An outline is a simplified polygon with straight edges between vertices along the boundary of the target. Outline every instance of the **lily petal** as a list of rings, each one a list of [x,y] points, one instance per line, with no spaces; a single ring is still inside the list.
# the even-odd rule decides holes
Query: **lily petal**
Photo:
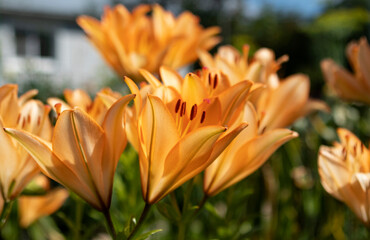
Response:
[[[109,148],[109,150],[105,150],[106,157],[102,160],[106,160],[100,163],[100,167],[96,170],[102,172],[103,177],[101,180],[104,184],[104,189],[108,190],[111,192],[102,196],[111,196],[112,187],[113,183],[113,179],[114,173],[120,157],[127,143],[127,140],[124,125],[124,113],[125,108],[130,101],[136,96],[132,94],[123,97],[113,104],[106,114],[104,121],[102,125],[105,133],[107,145],[106,148]],[[110,199],[106,199],[106,202],[110,203]]]
[[[276,150],[279,147],[287,141],[298,136],[298,134],[287,129],[276,129],[242,143],[240,147],[231,152],[220,156],[224,158],[232,159],[233,164],[229,164],[229,169],[222,168],[218,174],[213,176],[213,179],[207,177],[208,179],[205,183],[204,190],[208,196],[213,196],[227,188],[243,179],[258,169]],[[218,159],[212,164],[217,164],[219,160]],[[234,141],[240,141],[237,137]]]
[[[153,203],[158,201],[168,193],[175,189],[200,172],[201,171],[193,171],[197,169],[197,165],[204,165],[212,152],[212,147],[215,143],[220,135],[227,129],[219,126],[210,126],[202,128],[196,130],[187,135],[178,142],[171,150],[168,154],[163,165],[164,167],[162,180],[154,185],[152,195],[149,195],[149,202]],[[168,184],[169,182],[173,184]]]
[[[164,168],[164,162],[168,153],[179,139],[179,135],[176,124],[171,114],[161,100],[157,97],[148,95],[148,100],[141,114],[138,125],[139,126],[140,150],[140,168],[142,183],[144,186],[143,193],[146,201],[147,199],[152,194],[145,189],[153,190],[148,185],[156,185],[162,176]],[[165,133],[162,129],[166,129]]]
[[[30,225],[35,221],[41,217],[50,215],[59,209],[63,205],[64,201],[68,198],[69,194],[67,190],[63,188],[57,188],[52,190],[44,195],[40,196],[24,196],[20,197],[18,202],[20,223],[21,227],[26,228]]]
[[[54,180],[60,183],[73,191],[86,201],[96,208],[101,210],[101,205],[89,188],[72,169],[58,158],[52,151],[51,144],[29,133],[20,130],[5,128],[4,130],[12,137],[20,143],[29,153],[38,164],[42,170],[45,175]]]

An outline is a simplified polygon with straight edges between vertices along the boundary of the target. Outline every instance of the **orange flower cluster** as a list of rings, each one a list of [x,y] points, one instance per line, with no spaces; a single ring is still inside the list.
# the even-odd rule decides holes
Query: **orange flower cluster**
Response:
[[[370,48],[366,38],[362,38],[357,42],[351,42],[347,47],[346,51],[349,62],[354,71],[354,74],[349,73],[347,70],[339,66],[331,59],[326,59],[321,62],[321,67],[328,85],[332,89],[342,98],[349,101],[364,102],[362,103],[370,104]]]
[[[205,29],[199,25],[197,17],[186,11],[177,18],[157,5],[141,5],[130,12],[121,4],[112,9],[107,7],[101,21],[85,16],[79,17],[77,21],[107,61],[119,75],[123,76],[132,94],[123,96],[107,88],[101,90],[93,101],[84,90],[64,90],[65,101],[55,98],[47,99],[50,106],[45,106],[39,101],[29,99],[37,93],[32,91],[18,97],[16,85],[7,84],[0,88],[0,126],[5,130],[0,132],[0,214],[7,203],[17,198],[26,185],[40,172],[74,192],[96,209],[108,216],[111,202],[114,175],[120,157],[129,141],[139,154],[142,196],[147,205],[155,204],[184,183],[204,171],[203,190],[207,197],[213,196],[245,178],[259,168],[284,143],[299,135],[286,127],[315,110],[329,110],[325,102],[309,99],[309,78],[302,74],[296,74],[280,80],[277,73],[282,63],[288,60],[287,55],[276,59],[273,51],[265,48],[259,50],[248,60],[249,50],[247,44],[241,53],[231,46],[221,46],[213,57],[207,51],[219,42],[218,27]],[[338,130],[343,144],[336,144],[334,148],[321,147],[319,161],[320,173],[324,187],[327,191],[350,206],[365,223],[369,224],[368,193],[369,152],[354,136],[345,130]],[[359,45],[353,44],[349,47],[350,59],[356,72],[354,78],[329,60],[322,64],[328,80],[344,98],[369,103],[368,94],[369,73],[365,65],[370,63],[369,46],[362,39]],[[47,194],[36,198],[21,197],[19,202],[21,225],[26,227],[40,216],[50,214],[62,205],[68,194],[64,190],[47,188],[42,184]],[[199,56],[203,69],[188,73],[183,78],[175,69],[192,62]],[[47,115],[52,107],[58,116],[53,128]],[[25,205],[33,205],[35,212],[25,210]],[[134,82],[143,81],[139,88]]]
[[[368,226],[370,226],[370,158],[370,152],[358,138],[348,130],[340,128],[338,131],[340,142],[335,142],[333,147],[321,146],[318,159],[320,178],[321,176],[321,182],[325,190],[334,197],[348,205],[355,214]]]
[[[89,39],[102,55],[106,61],[115,71],[120,77],[129,76],[137,82],[143,80],[138,69],[145,69],[153,73],[157,73],[160,66],[164,65],[175,69],[191,63],[197,59],[197,50],[209,50],[220,42],[220,38],[216,36],[221,30],[217,27],[213,27],[205,29],[199,24],[199,18],[189,12],[185,12],[176,18],[171,12],[167,12],[160,5],[141,5],[135,8],[131,13],[122,5],[118,5],[113,8],[106,7],[101,21],[88,16],[81,16],[76,21],[87,34]],[[150,11],[151,16],[147,16]]]

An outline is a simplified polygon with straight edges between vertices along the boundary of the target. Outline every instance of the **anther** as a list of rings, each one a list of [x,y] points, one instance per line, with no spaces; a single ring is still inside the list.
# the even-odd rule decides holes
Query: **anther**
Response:
[[[17,119],[17,125],[19,123],[21,116],[19,113]]]
[[[38,116],[37,123],[38,126],[40,126],[41,120],[40,116]]]
[[[181,104],[180,116],[181,118],[184,114],[185,116],[186,108],[186,102],[184,102]]]
[[[31,119],[30,115],[27,115],[27,122],[30,123]]]
[[[181,99],[178,99],[178,100],[175,107],[175,113],[178,113],[179,109],[180,109]]]
[[[62,104],[61,103],[57,103],[56,105],[55,103],[55,107],[54,105],[57,114],[58,116],[58,118],[61,112]]]
[[[22,127],[23,129],[25,126],[26,120],[27,119],[23,118]]]
[[[209,73],[208,76],[208,81],[209,85],[212,85],[212,80],[211,73]]]
[[[197,113],[197,106],[198,105],[194,104],[191,109],[190,118],[190,120],[193,120],[195,117]]]
[[[201,76],[201,72],[202,71],[198,70],[194,73],[199,77]]]
[[[204,110],[202,113],[202,114],[200,122],[202,124],[204,122],[205,118],[205,114],[206,114]]]
[[[266,125],[262,130],[261,133],[262,135],[264,133],[267,127]]]
[[[213,84],[213,88],[214,90],[217,86],[218,82],[218,74],[216,74],[214,80]]]

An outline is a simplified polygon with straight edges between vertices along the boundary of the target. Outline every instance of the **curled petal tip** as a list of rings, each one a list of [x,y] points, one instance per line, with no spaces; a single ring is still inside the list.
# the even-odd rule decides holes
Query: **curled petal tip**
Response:
[[[240,127],[243,128],[245,128],[249,126],[249,123],[245,122],[241,123]]]
[[[293,131],[292,130],[291,135],[294,137],[298,137],[299,135],[297,132]]]

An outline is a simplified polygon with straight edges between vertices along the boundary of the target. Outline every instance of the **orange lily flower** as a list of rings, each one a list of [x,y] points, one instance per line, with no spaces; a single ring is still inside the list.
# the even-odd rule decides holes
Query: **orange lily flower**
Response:
[[[219,125],[199,126],[196,128],[191,129],[190,125],[202,125],[205,119],[205,114],[198,114],[194,107],[189,116],[186,113],[186,102],[180,103],[171,109],[159,98],[150,94],[140,114],[138,122],[139,154],[143,199],[149,204],[153,204],[157,202],[169,193],[205,169],[208,165],[212,163],[216,158],[239,133],[246,127],[246,123],[242,123],[236,127],[229,130]],[[196,118],[197,114],[201,117]]]
[[[309,98],[310,81],[306,75],[300,74],[294,74],[284,80],[277,83],[277,86],[273,87],[269,87],[263,90],[254,102],[259,116],[261,120],[261,130],[267,130],[286,127],[290,125],[298,119],[305,116],[315,110],[329,111],[328,106],[323,102],[319,100],[314,100]]]
[[[112,9],[106,6],[101,22],[94,18],[86,16],[80,16],[76,21],[87,34],[90,40],[103,56],[108,64],[114,69],[119,76],[129,76],[137,82],[143,80],[138,70],[142,68],[147,70],[153,73],[157,73],[161,65],[167,66],[177,69],[196,60],[197,56],[196,51],[201,49],[207,51],[217,44],[221,39],[215,36],[221,30],[217,27],[213,27],[205,29],[199,24],[199,18],[189,12],[185,12],[176,18],[171,13],[166,11],[158,5],[141,5],[135,8],[131,13],[122,5],[117,5]],[[150,11],[152,16],[147,16]]]
[[[127,144],[123,121],[124,108],[135,95],[128,95],[118,100],[107,112],[101,126],[86,113],[78,108],[71,110],[66,110],[61,113],[56,123],[52,142],[48,142],[41,139],[36,136],[20,130],[6,128],[5,131],[22,145],[32,156],[39,165],[45,175],[58,182],[74,192],[99,211],[106,212],[110,206],[114,173],[120,156]]]
[[[231,85],[233,85],[247,79],[257,83],[267,84],[265,88],[258,88],[255,94],[251,96],[250,100],[256,107],[259,118],[266,129],[270,129],[286,127],[293,123],[297,119],[306,115],[315,110],[321,110],[328,111],[327,105],[321,101],[309,99],[310,82],[307,76],[300,74],[293,75],[284,80],[280,80],[276,72],[280,69],[280,65],[284,62],[288,60],[288,56],[285,55],[276,60],[274,52],[272,50],[265,48],[258,50],[249,64],[248,57],[249,47],[245,44],[242,55],[234,48],[230,46],[224,46],[219,48],[218,53],[213,57],[208,53],[204,52],[199,52],[200,58],[203,66],[211,68],[218,68],[230,79]]]
[[[38,219],[44,216],[50,215],[59,209],[63,204],[69,195],[68,191],[65,189],[60,187],[52,189],[50,189],[50,183],[48,179],[42,175],[38,175],[34,180],[34,182],[47,192],[43,195],[31,196],[22,196],[18,199],[19,219],[21,227],[26,228]]]
[[[341,143],[335,142],[333,147],[321,146],[319,151],[318,162],[319,173],[321,178],[321,182],[325,190],[334,197],[343,202],[368,226],[370,226],[370,154],[369,149],[366,148],[357,137],[348,130],[340,128],[337,132]]]
[[[17,93],[18,85],[8,84],[0,87],[0,127],[10,127],[20,129],[31,133],[46,140],[50,140],[52,132],[52,128],[48,116],[50,109],[48,106],[44,106],[40,101],[28,99],[35,95],[38,91],[32,90],[18,98]],[[31,156],[7,135],[4,131],[0,131],[0,150],[1,154],[0,163],[0,197],[5,201],[13,200],[18,196],[25,186],[34,176],[38,174],[40,170],[36,163],[32,160]]]
[[[58,104],[60,104],[60,109],[53,109],[59,112],[61,112],[67,109],[73,109],[74,107],[78,107],[83,110],[90,115],[93,119],[97,121],[97,123],[102,124],[105,115],[108,109],[113,103],[108,106],[105,105],[103,101],[99,96],[103,94],[106,96],[112,96],[116,100],[122,97],[119,93],[113,91],[109,88],[105,88],[100,90],[93,101],[88,94],[84,90],[80,89],[72,90],[68,89],[64,90],[64,96],[67,102],[67,103],[62,100],[58,98],[50,98],[47,100],[48,104],[54,108]]]
[[[248,81],[243,81],[231,87],[227,77],[216,71],[211,71],[204,69],[196,74],[190,73],[183,78],[175,71],[166,67],[160,67],[160,73],[161,81],[145,70],[139,70],[149,84],[143,86],[140,90],[132,80],[126,77],[125,80],[129,87],[132,93],[136,94],[141,97],[136,98],[134,106],[128,112],[128,123],[127,132],[130,143],[138,150],[138,144],[137,120],[142,108],[146,101],[145,96],[149,93],[160,98],[169,109],[175,109],[175,105],[180,101],[188,106],[185,110],[186,114],[190,116],[192,109],[196,108],[199,113],[207,112],[208,116],[201,126],[210,125],[217,125],[230,126],[233,120],[233,116],[236,116],[244,102],[246,102],[253,86],[252,82]],[[200,121],[201,114],[197,114],[198,121],[194,121],[189,126],[190,131],[198,127],[198,124],[192,124]]]
[[[347,57],[354,71],[354,74],[349,73],[346,69],[337,65],[334,61],[330,59],[326,59],[321,62],[321,67],[324,74],[325,79],[330,87],[342,98],[346,100],[364,102],[362,103],[370,104],[370,69],[370,47],[367,42],[366,38],[362,38],[357,42],[352,42],[348,44],[346,54],[347,52]]]
[[[287,129],[276,129],[259,134],[259,122],[257,114],[252,104],[248,102],[241,113],[238,121],[242,122],[244,121],[249,123],[248,127],[242,131],[220,155],[205,171],[203,186],[204,191],[207,196],[213,196],[224,190],[234,184],[240,181],[258,169],[281,145],[293,138],[298,137],[297,133]]]
[[[256,83],[265,83],[272,82],[273,85],[277,80],[276,72],[280,69],[281,64],[288,60],[288,56],[286,54],[275,61],[275,53],[271,50],[266,48],[262,48],[255,52],[253,59],[250,63],[248,62],[249,46],[244,44],[241,55],[238,50],[231,46],[227,45],[220,47],[213,58],[207,51],[198,51],[199,57],[203,66],[213,69],[219,69],[228,76],[232,85],[247,79]]]

